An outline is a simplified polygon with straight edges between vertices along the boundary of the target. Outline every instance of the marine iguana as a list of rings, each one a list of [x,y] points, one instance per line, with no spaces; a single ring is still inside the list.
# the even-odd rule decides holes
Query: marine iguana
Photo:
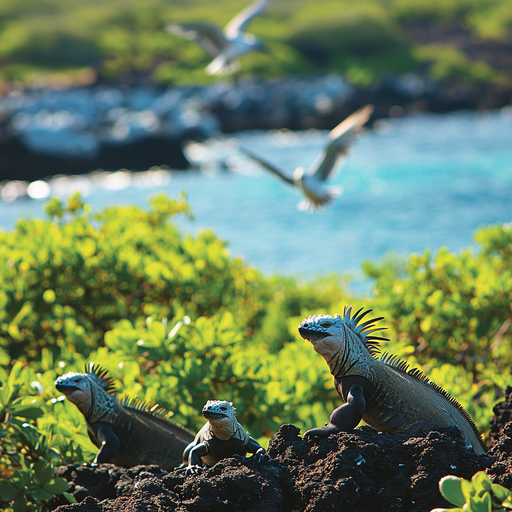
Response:
[[[389,341],[388,338],[371,334],[384,329],[374,325],[384,317],[375,318],[360,324],[362,318],[372,311],[360,309],[352,316],[352,307],[345,306],[343,316],[315,315],[303,320],[298,328],[300,335],[312,343],[314,350],[324,357],[335,380],[335,388],[346,404],[334,409],[326,426],[308,430],[303,437],[308,439],[354,429],[362,419],[369,425],[383,432],[393,434],[435,430],[439,427],[456,426],[461,433],[466,444],[478,454],[484,454],[485,450],[479,430],[469,415],[455,399],[416,369],[409,369],[408,365],[397,357],[386,353],[378,360],[379,340]]]
[[[157,405],[144,402],[132,398],[118,399],[114,393],[114,383],[105,370],[90,362],[85,368],[85,373],[76,373],[70,372],[58,378],[55,382],[56,389],[65,394],[68,400],[75,404],[86,419],[88,435],[94,445],[100,448],[93,463],[102,463],[109,462],[121,466],[129,467],[146,464],[158,464],[162,469],[171,470],[180,464],[182,451],[193,439],[193,434],[167,418],[167,411]]]
[[[247,452],[253,453],[256,460],[265,461],[268,457],[265,451],[256,440],[249,436],[238,422],[236,416],[236,411],[231,402],[223,400],[208,400],[202,411],[203,416],[208,420],[196,435],[194,441],[187,446],[183,453],[183,463],[179,468],[189,473],[194,473],[203,468],[199,466],[200,461],[208,466],[212,466],[222,459],[236,455],[245,456]]]

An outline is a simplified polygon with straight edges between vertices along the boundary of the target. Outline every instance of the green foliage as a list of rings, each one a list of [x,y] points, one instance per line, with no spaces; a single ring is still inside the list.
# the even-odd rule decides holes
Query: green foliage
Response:
[[[16,363],[8,377],[4,370],[0,368],[0,507],[4,510],[18,512],[40,510],[43,501],[51,499],[56,495],[61,494],[68,489],[68,484],[64,479],[54,476],[54,466],[62,461],[60,453],[56,448],[60,440],[48,432],[39,431],[35,425],[35,420],[45,414],[40,399],[35,396],[22,394],[22,388],[26,387],[30,372],[20,363]],[[36,382],[36,389],[41,386]]]
[[[392,328],[390,335],[398,347],[413,347],[414,357],[410,358],[411,363],[420,365],[433,380],[453,394],[470,412],[481,427],[486,429],[492,415],[491,406],[502,394],[504,387],[508,384],[512,363],[508,356],[512,348],[512,334],[509,329],[512,322],[511,302],[512,294],[512,269],[509,256],[512,245],[512,236],[508,225],[480,230],[475,237],[483,249],[476,254],[468,250],[457,255],[441,248],[434,257],[428,250],[424,255],[413,255],[406,266],[397,267],[396,263],[384,262],[381,267],[367,262],[364,267],[366,274],[376,279],[374,305],[390,319]],[[389,347],[390,352],[397,351],[394,347]]]
[[[470,481],[457,477],[449,475],[442,478],[439,483],[440,492],[445,499],[456,506],[456,508],[446,509],[438,508],[430,512],[460,512],[464,511],[471,512],[485,512],[504,511],[512,509],[512,495],[511,491],[497,484],[493,484],[483,470],[474,475]]]
[[[436,80],[453,79],[471,84],[485,82],[506,83],[507,79],[506,75],[494,68],[486,62],[472,60],[461,51],[446,44],[439,43],[417,46],[414,50],[414,54],[419,61],[425,61],[430,63],[430,75]]]
[[[366,86],[382,75],[390,72],[398,74],[413,71],[418,63],[411,54],[410,45],[401,29],[387,14],[385,9],[364,9],[360,7],[334,11],[329,17],[312,16],[297,27],[289,42],[315,64],[317,70],[325,71],[333,70],[343,74],[356,85]]]
[[[45,208],[50,220],[20,220],[13,232],[0,233],[0,438],[0,475],[8,479],[0,488],[19,509],[27,503],[36,511],[48,496],[64,490],[50,472],[55,463],[91,462],[97,450],[89,440],[82,413],[55,390],[54,379],[68,371],[82,372],[86,361],[103,365],[114,379],[120,396],[127,395],[159,404],[170,411],[174,420],[196,431],[204,421],[200,412],[207,399],[227,399],[235,403],[239,420],[264,446],[282,423],[294,423],[303,430],[323,424],[340,401],[325,361],[298,335],[297,326],[302,318],[315,313],[340,313],[345,303],[374,308],[376,316],[385,315],[391,341],[382,343],[382,349],[398,355],[451,393],[468,411],[483,431],[488,430],[493,407],[510,383],[512,339],[512,231],[507,224],[483,229],[475,235],[481,251],[452,254],[445,249],[408,258],[389,257],[378,264],[365,263],[364,270],[375,282],[375,296],[353,300],[346,292],[344,280],[329,275],[308,283],[284,276],[265,277],[239,259],[231,257],[225,243],[210,232],[184,237],[171,222],[174,214],[192,215],[183,195],[174,201],[162,195],[153,198],[147,211],[137,207],[112,207],[93,215],[77,194],[64,203],[52,198]]]
[[[0,79],[27,79],[48,72],[61,72],[89,80],[95,72],[108,77],[121,77],[129,73],[150,76],[161,83],[186,84],[203,84],[219,79],[207,75],[203,70],[209,59],[207,53],[195,43],[167,33],[162,30],[167,23],[210,22],[223,27],[234,15],[248,5],[248,0],[219,0],[213,3],[205,0],[182,2],[127,0],[76,0],[72,2],[64,0],[0,0]],[[411,21],[454,22],[466,28],[477,38],[504,41],[509,38],[512,28],[512,8],[509,0],[362,0],[355,2],[344,0],[297,0],[293,2],[274,2],[263,15],[251,22],[250,31],[265,41],[271,51],[267,54],[254,53],[243,58],[240,74],[257,74],[268,77],[316,72],[335,71],[345,73],[348,79],[358,84],[367,84],[387,72],[404,73],[417,68],[416,45],[405,36],[403,28]],[[460,73],[461,62],[465,75],[470,74],[466,56],[449,47],[434,65],[437,73],[447,67]],[[478,80],[493,80],[494,70],[483,63],[476,63]],[[92,72],[84,74],[78,72],[85,67]],[[419,48],[420,58],[427,50]]]
[[[71,349],[87,354],[97,346],[105,331],[119,318],[138,320],[153,314],[172,315],[181,307],[191,316],[211,315],[243,300],[257,275],[254,270],[244,267],[240,260],[230,258],[224,243],[209,232],[204,232],[196,239],[181,236],[166,219],[178,213],[190,213],[184,198],[174,201],[161,196],[152,200],[152,210],[146,213],[137,208],[109,208],[92,221],[79,198],[72,197],[65,208],[54,199],[46,209],[55,222],[39,220],[20,220],[14,233],[0,233],[0,290],[0,347],[9,347],[11,357],[36,358],[42,347],[49,347],[57,357]],[[70,222],[63,222],[64,217],[71,217]]]

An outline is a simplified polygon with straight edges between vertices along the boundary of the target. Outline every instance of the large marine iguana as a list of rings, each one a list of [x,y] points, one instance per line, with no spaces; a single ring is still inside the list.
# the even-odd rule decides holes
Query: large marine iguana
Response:
[[[189,473],[194,473],[201,469],[199,465],[200,461],[208,466],[212,466],[222,459],[236,455],[245,456],[247,452],[252,453],[256,460],[264,461],[267,457],[265,450],[260,446],[258,442],[249,435],[238,422],[236,416],[236,411],[231,402],[223,400],[208,400],[202,411],[203,416],[208,420],[196,435],[194,441],[183,451],[183,462],[181,469]]]
[[[300,335],[312,343],[314,350],[324,357],[335,380],[335,388],[346,404],[334,409],[326,426],[308,430],[303,437],[308,439],[354,429],[361,419],[378,430],[392,434],[434,430],[440,427],[454,426],[459,429],[467,445],[479,455],[486,452],[478,429],[469,415],[455,399],[416,369],[409,369],[407,364],[395,356],[384,353],[380,359],[376,359],[380,341],[389,339],[371,334],[385,328],[374,325],[384,317],[375,318],[360,324],[362,318],[372,311],[360,309],[352,316],[352,307],[345,306],[343,316],[315,315],[303,320],[298,328]]]
[[[94,445],[100,448],[93,462],[98,463],[110,462],[120,466],[130,467],[145,464],[158,464],[162,469],[171,470],[180,464],[182,451],[193,439],[193,434],[167,418],[167,412],[155,404],[151,404],[131,398],[119,400],[114,393],[114,382],[104,369],[90,362],[85,368],[85,373],[76,373],[70,372],[58,378],[55,382],[56,388],[66,395],[67,399],[74,403],[85,417],[89,436]]]

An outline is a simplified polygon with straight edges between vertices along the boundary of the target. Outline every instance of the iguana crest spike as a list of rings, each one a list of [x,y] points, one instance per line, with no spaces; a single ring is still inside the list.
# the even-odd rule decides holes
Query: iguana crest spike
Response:
[[[377,355],[380,351],[380,346],[379,341],[389,341],[388,338],[380,336],[373,336],[370,334],[387,329],[386,327],[374,327],[377,322],[384,319],[384,317],[378,317],[368,320],[361,324],[360,323],[364,317],[374,310],[368,308],[365,312],[363,306],[352,316],[352,306],[344,306],[343,322],[350,326],[354,332],[358,334],[372,356]]]
[[[115,383],[113,378],[109,375],[107,370],[98,365],[93,362],[91,362],[85,365],[85,373],[89,375],[106,393],[111,394],[115,394]]]
[[[149,414],[153,416],[169,422],[174,423],[169,419],[170,414],[165,408],[156,403],[144,401],[142,401],[134,397],[127,396],[122,398],[119,402],[121,406],[137,411]]]

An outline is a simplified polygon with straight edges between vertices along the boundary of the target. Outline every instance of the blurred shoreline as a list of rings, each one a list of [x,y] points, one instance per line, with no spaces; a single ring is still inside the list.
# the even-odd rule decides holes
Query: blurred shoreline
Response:
[[[137,171],[155,167],[184,170],[190,166],[181,147],[188,140],[201,141],[224,134],[250,130],[289,129],[330,129],[358,108],[371,102],[376,108],[369,125],[377,120],[421,112],[441,113],[462,110],[486,111],[511,105],[512,89],[488,83],[470,86],[448,81],[437,81],[415,74],[398,77],[389,76],[366,88],[355,88],[336,73],[321,77],[298,78],[292,77],[270,80],[248,77],[233,81],[225,81],[206,86],[172,87],[125,85],[96,85],[62,88],[40,88],[13,90],[0,97],[0,183],[9,180],[37,180],[60,174],[83,174],[99,169],[108,170],[127,169]]]

